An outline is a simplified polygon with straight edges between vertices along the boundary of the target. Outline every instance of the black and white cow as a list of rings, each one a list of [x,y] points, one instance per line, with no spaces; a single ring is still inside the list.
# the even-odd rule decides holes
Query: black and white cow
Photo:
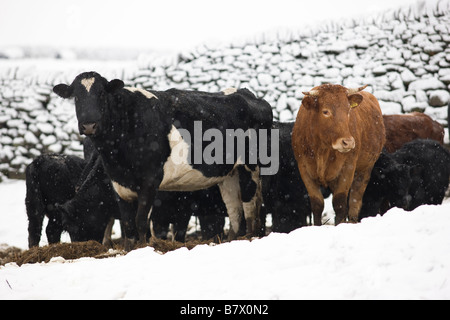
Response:
[[[231,228],[228,238],[235,239],[243,211],[247,224],[248,233],[253,233],[260,228],[259,211],[261,201],[261,187],[258,161],[251,161],[259,157],[257,149],[249,147],[244,143],[244,154],[239,153],[242,143],[229,149],[228,138],[239,130],[248,132],[246,141],[250,146],[260,141],[260,129],[270,129],[272,122],[272,111],[268,102],[257,98],[248,90],[228,90],[218,93],[209,93],[171,89],[166,91],[149,91],[124,86],[123,81],[117,79],[108,81],[96,72],[86,72],[77,76],[71,85],[61,84],[54,87],[54,92],[64,98],[74,97],[80,133],[90,136],[103,161],[115,189],[121,198],[131,202],[138,201],[137,214],[122,213],[122,220],[127,238],[135,240],[136,229],[141,243],[145,241],[148,216],[158,189],[172,191],[192,191],[207,188],[218,184],[230,218]]]
[[[151,216],[152,236],[161,239],[167,239],[169,225],[173,224],[174,240],[180,242],[184,242],[188,226],[191,216],[197,216],[200,222],[202,238],[206,240],[223,235],[224,224],[227,213],[218,187],[214,186],[207,189],[189,192],[158,191],[153,204]],[[66,228],[76,235],[78,234],[80,229],[92,229],[105,230],[105,224],[110,218],[120,219],[120,210],[117,201],[121,203],[125,201],[117,197],[110,180],[106,173],[100,156],[89,137],[86,137],[83,142],[84,150],[84,158],[88,160],[77,187],[77,193],[74,198],[59,207]],[[107,224],[107,229],[103,237],[103,245],[112,246],[111,236],[112,224]],[[89,239],[99,241],[98,237]]]
[[[52,154],[40,155],[30,164],[26,167],[26,196],[25,201],[27,214],[29,223],[28,228],[28,243],[30,248],[39,245],[42,229],[43,220],[46,215],[49,219],[46,231],[47,238],[49,243],[56,243],[60,241],[61,234],[64,230],[63,223],[63,218],[56,209],[60,205],[73,198],[76,192],[76,186],[80,176],[86,163],[83,159],[75,156]]]

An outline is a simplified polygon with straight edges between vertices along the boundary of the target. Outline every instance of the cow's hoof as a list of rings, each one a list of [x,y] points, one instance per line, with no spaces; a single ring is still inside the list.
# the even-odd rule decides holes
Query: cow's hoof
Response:
[[[125,238],[124,241],[124,248],[126,252],[130,252],[131,251],[135,248],[136,242],[136,240],[135,239],[131,239]]]

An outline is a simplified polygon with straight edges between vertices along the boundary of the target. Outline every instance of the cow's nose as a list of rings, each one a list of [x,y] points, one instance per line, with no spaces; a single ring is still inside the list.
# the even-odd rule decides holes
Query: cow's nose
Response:
[[[353,149],[355,146],[355,141],[353,137],[349,138],[343,138],[341,144],[342,142],[342,146],[346,149]]]
[[[350,151],[354,149],[355,147],[355,141],[353,137],[348,137],[350,138],[340,138],[335,141],[332,146],[333,148],[334,149],[342,153],[345,153]]]
[[[91,135],[95,134],[97,127],[97,123],[86,123],[81,125],[82,130],[82,134],[89,135]]]

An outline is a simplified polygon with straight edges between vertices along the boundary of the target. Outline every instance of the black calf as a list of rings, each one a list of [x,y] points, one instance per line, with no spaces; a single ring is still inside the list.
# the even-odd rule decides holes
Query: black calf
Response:
[[[60,214],[63,219],[63,224],[66,230],[68,230],[72,241],[83,241],[94,240],[104,244],[109,244],[110,238],[109,234],[104,238],[106,228],[110,222],[116,218],[120,218],[120,212],[115,193],[109,178],[106,174],[99,154],[94,154],[88,161],[77,186],[77,192],[74,197],[62,205],[58,207]]]
[[[44,216],[48,216],[49,220],[46,232],[49,243],[55,243],[59,242],[62,231],[64,230],[61,216],[55,210],[57,206],[62,204],[74,197],[76,185],[86,163],[83,159],[73,156],[50,154],[37,157],[26,169],[26,185],[27,189],[25,203],[29,222],[28,231],[29,235],[28,239],[29,247],[38,246],[40,241]]]
[[[158,238],[167,239],[167,232],[169,224],[172,223],[174,228],[175,240],[180,242],[184,242],[189,221],[192,216],[197,216],[200,222],[202,237],[205,240],[223,235],[224,222],[226,215],[226,208],[222,200],[218,187],[215,186],[208,189],[191,192],[169,192],[159,191],[153,204],[151,216],[151,220],[153,224],[153,235]]]

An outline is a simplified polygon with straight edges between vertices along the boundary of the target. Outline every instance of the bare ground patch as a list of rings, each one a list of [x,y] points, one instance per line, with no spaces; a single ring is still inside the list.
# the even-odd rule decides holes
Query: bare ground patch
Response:
[[[86,242],[62,243],[48,245],[43,247],[35,247],[28,250],[23,250],[5,245],[0,245],[0,266],[9,263],[15,263],[20,266],[23,264],[34,263],[49,262],[52,258],[61,257],[67,260],[77,259],[85,257],[90,257],[99,259],[113,257],[126,254],[120,240],[116,242],[112,250],[95,241],[88,241]],[[211,240],[204,241],[200,240],[190,240],[183,243],[174,241],[151,238],[147,246],[153,247],[156,251],[162,254],[184,247],[190,250],[198,245],[205,244],[217,244]],[[246,237],[242,237],[241,240],[250,240]]]

